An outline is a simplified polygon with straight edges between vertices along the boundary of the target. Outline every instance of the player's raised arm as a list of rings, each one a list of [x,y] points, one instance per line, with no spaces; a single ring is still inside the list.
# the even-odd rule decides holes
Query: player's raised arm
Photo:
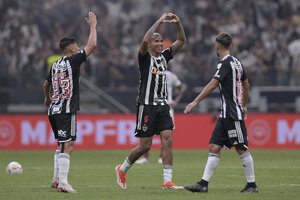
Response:
[[[89,38],[87,44],[84,49],[87,57],[91,54],[96,47],[97,45],[97,33],[96,29],[97,21],[96,16],[93,12],[89,12],[89,18],[85,18],[86,22],[89,24],[90,28],[90,33]]]
[[[168,13],[164,13],[154,24],[147,32],[144,37],[140,47],[140,50],[139,50],[142,55],[145,55],[147,53],[148,49],[148,44],[149,44],[151,40],[153,35],[160,24],[164,22],[170,22],[165,18],[170,14]]]
[[[186,38],[185,33],[179,18],[178,16],[172,13],[171,13],[167,16],[171,18],[170,23],[175,23],[177,28],[177,39],[171,46],[172,50],[172,54],[175,55],[182,47],[185,43],[186,42]]]

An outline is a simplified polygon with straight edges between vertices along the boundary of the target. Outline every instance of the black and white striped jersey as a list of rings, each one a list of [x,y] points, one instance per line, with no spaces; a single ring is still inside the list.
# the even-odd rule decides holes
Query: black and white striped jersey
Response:
[[[234,120],[242,120],[244,119],[242,107],[242,82],[248,78],[244,70],[241,62],[233,56],[227,55],[219,62],[217,66],[217,70],[213,78],[219,80],[219,85],[221,105],[221,113],[220,118],[230,118]]]
[[[172,48],[168,48],[163,50],[159,57],[154,57],[148,52],[143,56],[139,51],[138,57],[140,77],[139,84],[139,90],[138,103],[144,105],[167,105],[167,90],[166,77],[167,63],[173,58],[172,53]]]
[[[65,113],[72,113],[80,109],[79,104],[79,85],[80,67],[81,63],[86,60],[86,54],[84,50],[82,50],[77,53],[70,56],[65,56],[58,60],[52,65],[49,73],[47,79],[47,81],[51,83],[53,95],[52,93],[52,102],[48,110],[48,115],[51,115]]]

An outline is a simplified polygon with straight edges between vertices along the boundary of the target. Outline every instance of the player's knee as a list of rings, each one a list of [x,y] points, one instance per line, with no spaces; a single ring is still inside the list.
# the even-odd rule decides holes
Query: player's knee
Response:
[[[165,140],[167,145],[172,145],[173,143],[173,139],[171,135],[170,137],[169,137]]]
[[[145,154],[147,152],[151,149],[151,145],[148,144],[146,145],[141,146],[142,150]]]
[[[241,155],[247,152],[249,150],[243,146],[237,146],[236,148],[236,152],[240,155]]]
[[[70,141],[66,143],[64,143],[64,153],[69,154],[70,156],[71,152],[72,154],[74,141]]]
[[[146,152],[150,150],[152,145],[152,142],[150,141],[146,142],[144,142],[140,144],[140,145],[144,152],[145,151]]]
[[[169,143],[172,142],[173,142],[173,138],[172,131],[165,131],[161,133],[161,139],[164,143],[164,141]]]
[[[220,154],[220,153],[222,147],[218,145],[214,144],[210,144],[209,148],[209,152],[215,154]]]
[[[173,138],[171,137],[164,137],[166,138],[162,138],[162,148],[171,148],[173,144]]]

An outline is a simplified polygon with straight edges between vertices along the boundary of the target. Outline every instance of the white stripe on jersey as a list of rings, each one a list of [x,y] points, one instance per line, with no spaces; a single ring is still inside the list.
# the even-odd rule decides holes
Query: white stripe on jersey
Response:
[[[154,94],[154,98],[153,105],[157,105],[157,101],[156,103],[155,99],[158,99],[157,93],[158,89],[159,81],[159,76],[157,72],[155,75],[155,81]]]
[[[222,86],[220,82],[219,84],[219,88],[222,95],[221,96],[221,104],[223,109],[222,110],[221,114],[222,118],[226,118],[226,103],[225,98],[222,91]],[[223,117],[222,115],[223,113]]]
[[[67,59],[66,63],[68,72],[68,76],[70,81],[70,96],[67,101],[66,106],[66,113],[70,113],[70,105],[71,99],[73,95],[73,78],[72,69],[69,61]]]
[[[151,59],[150,63],[148,75],[147,85],[145,97],[145,104],[148,105],[149,103],[149,97],[150,93],[151,83],[152,75],[151,77],[152,71],[151,67],[153,66],[153,61],[151,58],[150,61]]]
[[[240,120],[242,120],[242,115],[239,105],[237,101],[237,81],[236,72],[237,74],[236,69],[236,65],[235,67],[237,60],[233,57],[232,57],[234,61],[234,63],[230,62],[230,63],[232,70],[232,74],[233,90],[233,101],[235,104],[236,109],[239,121]]]

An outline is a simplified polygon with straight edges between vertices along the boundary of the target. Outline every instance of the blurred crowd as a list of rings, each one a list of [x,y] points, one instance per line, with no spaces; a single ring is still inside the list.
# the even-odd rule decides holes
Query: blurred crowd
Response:
[[[100,87],[136,87],[138,83],[137,56],[139,45],[145,33],[164,12],[173,12],[179,16],[186,32],[187,42],[184,47],[170,64],[170,70],[176,73],[182,81],[190,87],[205,85],[212,77],[218,60],[214,48],[215,36],[221,32],[227,32],[233,36],[233,55],[242,60],[252,86],[295,85],[300,86],[300,1],[296,0],[154,0],[53,0],[46,1],[40,0],[0,0],[0,66],[1,88],[17,88],[40,89],[54,56],[60,54],[58,47],[59,40],[64,37],[69,36],[76,38],[80,46],[84,47],[88,39],[89,29],[84,19],[90,11],[96,12],[98,22],[98,46],[96,50],[82,69],[82,73]],[[160,25],[159,30],[167,45],[176,39],[176,27],[171,24]]]

